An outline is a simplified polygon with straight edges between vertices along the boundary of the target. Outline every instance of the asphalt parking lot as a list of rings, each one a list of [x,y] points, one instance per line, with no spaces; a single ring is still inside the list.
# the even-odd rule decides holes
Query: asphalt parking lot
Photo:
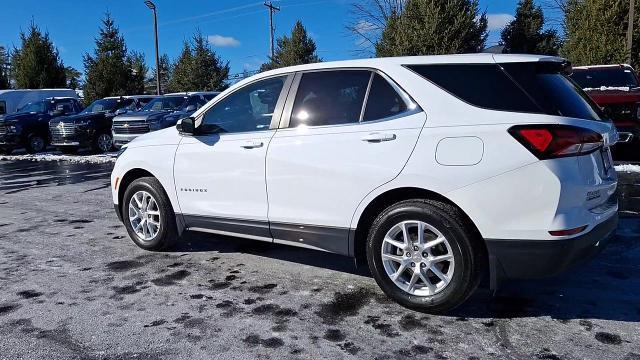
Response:
[[[414,358],[455,359],[640,359],[640,218],[623,218],[616,238],[595,261],[552,279],[510,283],[493,298],[486,289],[480,289],[466,306],[447,316],[426,315],[408,310],[388,301],[365,270],[356,270],[351,259],[319,252],[209,235],[187,234],[178,250],[164,253],[145,252],[133,245],[112,209],[109,186],[110,164],[76,164],[68,162],[0,161],[0,359],[163,359],[167,358],[201,359],[363,358],[372,359]],[[640,184],[640,178],[629,175],[629,184]]]

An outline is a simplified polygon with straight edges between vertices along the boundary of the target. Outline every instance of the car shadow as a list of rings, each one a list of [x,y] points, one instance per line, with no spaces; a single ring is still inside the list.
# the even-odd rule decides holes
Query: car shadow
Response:
[[[485,282],[465,304],[447,315],[460,318],[477,318],[496,319],[534,317],[549,317],[562,322],[575,319],[597,319],[636,322],[640,322],[640,219],[636,218],[622,219],[616,238],[612,240],[606,249],[593,260],[556,277],[546,279],[507,281],[497,293],[492,294]],[[181,252],[196,252],[245,253],[288,262],[327,269],[365,277],[371,277],[365,265],[356,269],[354,260],[343,256],[277,244],[209,234],[186,232],[181,245],[174,250]]]

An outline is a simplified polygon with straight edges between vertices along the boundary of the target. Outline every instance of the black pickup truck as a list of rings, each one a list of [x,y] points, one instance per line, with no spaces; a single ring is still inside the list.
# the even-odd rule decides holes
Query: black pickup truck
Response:
[[[95,101],[77,115],[58,118],[49,121],[49,127],[51,135],[51,144],[64,153],[76,153],[80,147],[90,147],[94,152],[103,153],[111,150],[113,146],[113,139],[111,131],[112,121],[115,116],[138,110],[155,97],[140,95],[134,96],[110,97]]]
[[[49,121],[62,116],[76,114],[81,110],[81,106],[79,102],[76,98],[48,98],[43,100],[27,104],[15,113],[0,117],[0,152],[7,154],[18,148],[25,148],[28,153],[36,153],[45,150],[49,143]]]

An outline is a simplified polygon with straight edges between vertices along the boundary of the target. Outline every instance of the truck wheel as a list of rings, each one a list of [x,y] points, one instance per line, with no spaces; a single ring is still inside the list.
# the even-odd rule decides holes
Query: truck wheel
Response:
[[[441,202],[430,200],[415,199],[400,202],[387,208],[374,221],[367,240],[367,258],[370,269],[377,283],[386,294],[405,307],[419,311],[431,313],[440,313],[448,311],[460,305],[475,291],[481,279],[484,265],[484,252],[473,228],[464,219],[459,210],[452,206]]]
[[[47,145],[45,138],[39,135],[35,134],[30,134],[27,138],[27,143],[26,141],[25,147],[26,151],[30,154],[41,152],[45,150]]]
[[[100,133],[94,140],[92,147],[94,151],[94,152],[103,153],[111,151],[113,147],[113,139],[111,134],[105,133]]]
[[[121,206],[123,222],[133,242],[141,248],[154,251],[170,249],[176,241],[178,235],[176,221],[176,217],[166,193],[157,179],[152,177],[145,177],[136,180],[129,185],[125,192]]]

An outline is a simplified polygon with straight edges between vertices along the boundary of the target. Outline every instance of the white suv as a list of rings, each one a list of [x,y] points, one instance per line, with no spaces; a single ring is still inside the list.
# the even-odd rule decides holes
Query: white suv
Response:
[[[567,76],[571,66],[563,59],[537,56],[476,54],[469,55],[372,59],[304,65],[261,73],[234,85],[175,127],[137,138],[121,151],[111,177],[114,205],[135,244],[145,249],[156,250],[169,248],[185,229],[293,245],[366,259],[375,280],[386,294],[408,308],[432,312],[446,311],[466,301],[486,272],[493,288],[503,279],[550,276],[594,254],[611,237],[617,225],[616,176],[609,149],[618,139],[613,124],[600,118],[599,110]]]

